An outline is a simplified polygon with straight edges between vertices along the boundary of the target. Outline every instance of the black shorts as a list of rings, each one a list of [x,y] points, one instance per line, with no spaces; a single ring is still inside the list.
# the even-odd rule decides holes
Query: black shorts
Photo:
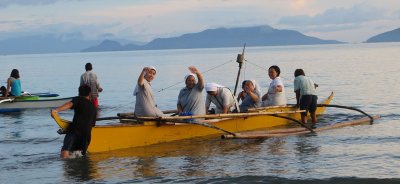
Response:
[[[307,112],[313,113],[316,112],[317,106],[317,99],[318,99],[316,95],[302,95],[299,106],[300,106],[300,110],[305,110],[307,111],[301,114],[307,114]]]
[[[66,151],[67,150],[71,152],[81,150],[83,155],[84,155],[87,149],[88,145],[87,141],[84,139],[80,138],[80,136],[76,136],[75,134],[71,132],[72,133],[67,133],[64,139],[63,145],[61,149],[62,151]]]

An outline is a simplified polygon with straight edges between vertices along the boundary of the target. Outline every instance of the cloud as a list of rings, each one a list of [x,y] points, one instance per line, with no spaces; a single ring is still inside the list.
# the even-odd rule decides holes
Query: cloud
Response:
[[[385,14],[383,10],[364,4],[358,4],[349,9],[339,8],[329,9],[322,13],[314,16],[303,15],[295,16],[289,16],[283,17],[279,20],[279,24],[295,26],[307,26],[318,25],[341,24],[346,24],[359,23],[377,20],[384,18]]]
[[[36,6],[45,5],[54,4],[58,2],[68,2],[72,0],[0,0],[0,8],[4,8],[9,6],[11,5],[28,6]],[[82,0],[74,0],[77,1],[84,1]]]
[[[12,5],[30,6],[37,5],[43,5],[52,4],[60,0],[3,0],[1,1],[0,2],[0,7],[6,7]]]

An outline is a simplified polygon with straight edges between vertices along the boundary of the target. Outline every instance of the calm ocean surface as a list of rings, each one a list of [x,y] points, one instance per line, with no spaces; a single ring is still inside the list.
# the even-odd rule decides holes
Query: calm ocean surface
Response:
[[[382,118],[372,125],[349,127],[322,132],[315,135],[294,136],[262,140],[221,140],[213,138],[204,138],[181,141],[108,153],[91,154],[86,158],[63,160],[59,159],[59,153],[64,136],[56,134],[57,126],[50,116],[49,109],[28,110],[16,113],[0,114],[0,183],[73,183],[77,182],[98,183],[130,183],[134,182],[157,183],[220,183],[224,182],[305,183],[400,183],[400,84],[400,43],[388,43],[384,44],[360,44],[272,47],[256,47],[246,48],[246,63],[243,79],[257,79],[265,92],[270,81],[266,69],[272,65],[278,65],[281,69],[286,88],[286,95],[290,103],[294,103],[293,82],[293,73],[296,68],[302,68],[319,86],[318,91],[320,99],[327,97],[331,91],[335,92],[334,104],[358,107],[372,115],[380,115]],[[133,112],[134,104],[133,89],[140,71],[145,66],[152,65],[158,69],[156,78],[152,84],[157,103],[162,110],[174,109],[179,90],[184,86],[183,77],[188,73],[187,66],[196,65],[203,72],[206,82],[217,82],[233,89],[237,71],[236,54],[241,53],[242,47],[221,49],[171,50],[155,51],[89,53],[0,56],[0,84],[4,85],[12,69],[16,68],[20,70],[23,90],[31,92],[53,92],[65,96],[76,96],[80,74],[83,74],[85,62],[91,62],[104,90],[100,95],[101,116],[115,116],[118,112]],[[320,119],[320,125],[361,117],[358,113],[347,110],[329,109]],[[71,120],[72,111],[60,115]],[[113,123],[104,121],[97,124]]]

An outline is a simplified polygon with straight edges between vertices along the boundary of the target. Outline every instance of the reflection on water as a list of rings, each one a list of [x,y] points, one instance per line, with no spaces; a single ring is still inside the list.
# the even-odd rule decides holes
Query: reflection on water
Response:
[[[262,155],[264,151],[261,146],[265,140],[248,140],[222,141],[215,137],[208,137],[189,140],[185,140],[143,147],[120,150],[105,153],[89,154],[88,158],[95,169],[97,177],[103,178],[114,177],[120,177],[124,178],[128,177],[143,177],[166,176],[174,175],[188,177],[197,177],[206,176],[213,173],[215,165],[226,165],[214,157],[219,156],[223,157],[227,155],[243,154],[247,155],[258,154]],[[132,175],[127,175],[127,173],[132,173]]]
[[[372,115],[381,115],[382,119],[377,121],[372,125],[349,127],[312,134],[280,138],[253,140],[221,140],[217,137],[210,137],[180,141],[150,146],[89,155],[85,158],[66,160],[59,160],[58,155],[64,137],[56,133],[58,127],[50,117],[48,109],[23,111],[15,113],[0,114],[0,178],[3,183],[73,183],[81,182],[90,183],[122,183],[145,182],[150,183],[239,182],[293,183],[300,179],[306,183],[346,183],[365,182],[376,183],[397,181],[393,180],[367,179],[371,178],[400,178],[400,168],[398,143],[400,126],[399,122],[400,88],[396,79],[400,78],[398,61],[400,44],[390,43],[386,44],[376,44],[273,47],[251,47],[246,50],[246,60],[250,62],[266,68],[275,64],[281,68],[281,76],[284,80],[288,102],[294,104],[293,81],[293,73],[296,68],[302,68],[320,85],[318,91],[320,100],[327,97],[331,91],[335,91],[334,104],[358,107]],[[132,112],[134,107],[133,87],[143,66],[152,65],[160,69],[152,85],[157,103],[162,110],[176,109],[176,100],[179,91],[184,85],[182,78],[186,73],[188,65],[196,65],[202,72],[232,59],[232,62],[203,74],[206,81],[214,81],[233,89],[237,71],[236,55],[243,48],[226,48],[222,49],[209,49],[91,53],[51,54],[45,55],[3,56],[0,73],[9,73],[10,68],[20,68],[24,75],[23,82],[24,89],[34,92],[47,92],[42,89],[55,92],[63,96],[75,96],[79,77],[83,72],[82,67],[90,57],[104,89],[100,96],[100,117],[113,116],[120,112]],[[320,126],[362,117],[359,113],[346,110],[328,108],[326,114],[318,118]],[[261,90],[265,92],[270,82],[267,72],[254,65],[247,65],[243,77],[257,80],[261,86]],[[62,113],[63,118],[72,119],[72,111]],[[162,92],[158,91],[177,82],[183,82]],[[51,81],[41,80],[47,76],[56,76]],[[112,121],[102,121],[97,124],[108,124]],[[295,122],[287,127],[299,126]],[[376,87],[384,83],[384,88]]]
[[[97,173],[97,169],[93,164],[93,163],[89,158],[85,157],[80,157],[82,158],[67,159],[63,160],[64,162],[63,167],[64,165],[64,173],[65,177],[69,180],[78,181],[80,182],[89,181],[96,178],[96,180],[98,175]]]

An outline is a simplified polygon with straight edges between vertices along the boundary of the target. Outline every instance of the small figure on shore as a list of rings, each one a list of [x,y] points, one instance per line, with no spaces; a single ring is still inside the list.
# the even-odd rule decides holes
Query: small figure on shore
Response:
[[[87,85],[83,85],[79,87],[79,96],[72,98],[72,100],[53,110],[52,109],[52,113],[56,113],[70,109],[74,109],[74,114],[72,122],[67,129],[60,155],[61,158],[69,158],[78,152],[82,155],[85,155],[91,140],[91,131],[93,126],[95,126],[97,110],[91,101],[90,102],[91,88]]]
[[[157,71],[154,67],[150,66],[151,67],[144,67],[138,79],[133,95],[136,96],[135,110],[134,114],[138,117],[159,117],[164,116],[163,112],[156,105],[151,85],[151,81],[154,80]]]
[[[84,85],[84,84],[88,85],[91,89],[91,100],[95,107],[98,108],[99,104],[98,97],[99,97],[99,93],[103,91],[103,90],[101,87],[96,74],[92,71],[93,68],[91,63],[86,63],[85,68],[86,72],[81,75],[80,81],[80,85]]]
[[[205,107],[206,113],[209,113],[208,111],[210,107],[211,103],[212,103],[216,106],[215,111],[210,113],[214,114],[225,114],[231,112],[235,107],[236,103],[235,99],[233,95],[229,89],[221,85],[214,83],[207,83],[205,87],[207,92]]]
[[[283,106],[287,105],[286,95],[285,94],[284,85],[281,78],[279,76],[281,72],[279,67],[275,65],[274,65],[269,68],[268,73],[269,76],[272,80],[269,86],[268,91],[262,98],[262,105],[263,107],[268,106]]]
[[[317,123],[316,113],[317,105],[317,99],[318,99],[316,91],[316,87],[318,87],[318,85],[313,82],[310,78],[306,77],[304,72],[303,69],[296,69],[294,73],[295,78],[294,81],[294,92],[296,93],[297,107],[299,107],[301,111],[302,110],[306,110],[306,112],[302,113],[301,114],[301,119],[303,123],[307,123],[307,113],[311,113],[310,114],[312,121],[312,127],[315,128],[315,124]]]
[[[180,90],[180,92],[178,96],[177,107],[178,113],[181,115],[205,115],[206,113],[204,108],[205,106],[202,91],[203,93],[204,87],[204,82],[203,77],[200,71],[194,66],[191,66],[188,68],[191,73],[187,74],[184,78],[184,79],[186,86]],[[197,80],[196,82],[196,78],[197,76]]]

